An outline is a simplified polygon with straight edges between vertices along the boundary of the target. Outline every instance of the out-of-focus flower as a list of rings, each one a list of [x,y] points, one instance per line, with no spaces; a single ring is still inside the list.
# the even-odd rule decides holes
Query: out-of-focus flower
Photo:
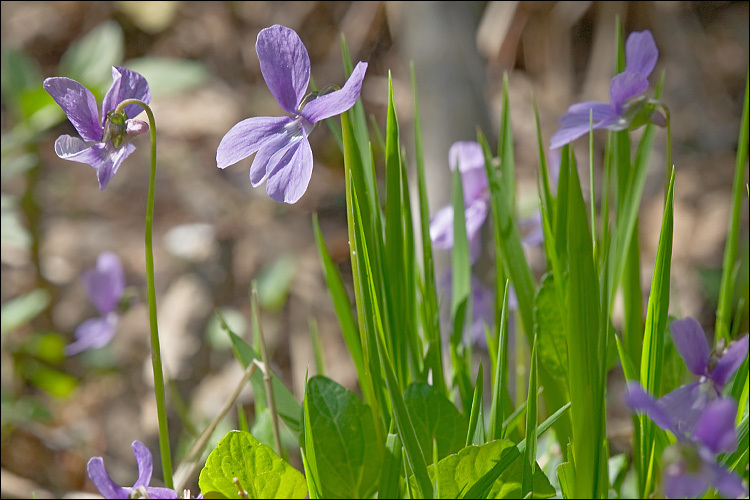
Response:
[[[704,333],[698,322],[691,318],[672,322],[671,330],[674,343],[690,371],[699,377],[697,381],[681,386],[656,400],[650,395],[646,393],[629,403],[632,409],[647,412],[652,419],[670,422],[673,427],[672,432],[690,434],[694,431],[698,418],[710,403],[720,398],[722,389],[729,378],[739,367],[748,354],[748,335],[735,342],[726,349],[711,353]]]
[[[558,122],[560,127],[551,138],[551,149],[559,148],[588,133],[590,126],[590,113],[592,113],[593,129],[623,130],[640,126],[649,121],[663,126],[665,118],[655,110],[655,106],[644,98],[631,99],[644,93],[649,87],[648,77],[655,67],[658,56],[658,51],[651,32],[647,30],[640,32],[632,32],[626,42],[625,52],[626,56],[626,69],[611,80],[609,92],[610,96],[610,103],[604,103],[589,101],[573,104]]]
[[[449,165],[451,170],[459,169],[463,188],[466,228],[472,262],[476,261],[481,251],[480,230],[487,216],[489,210],[490,196],[483,151],[480,143],[469,141],[460,141],[453,144],[449,151]],[[434,248],[451,249],[453,245],[453,205],[448,205],[437,212],[432,218],[430,226],[430,234]]]
[[[483,348],[487,349],[487,341],[485,333],[485,327],[493,328],[495,306],[493,290],[485,286],[473,273],[471,279],[472,309],[472,316],[471,323],[464,335],[464,341]],[[443,274],[442,278],[438,283],[438,287],[444,297],[441,302],[445,305],[451,304],[452,290],[452,272],[449,270]],[[512,285],[509,289],[508,304],[508,310],[510,311],[508,327],[510,332],[514,331],[514,312],[518,309],[517,297]],[[450,324],[449,307],[444,307],[441,323],[445,325]],[[444,329],[444,334],[448,333],[450,329]]]
[[[144,77],[138,73],[119,66],[112,68],[113,83],[104,97],[100,116],[95,96],[79,83],[71,79],[63,77],[54,77],[45,79],[43,87],[63,110],[80,135],[80,138],[65,135],[59,136],[55,143],[55,152],[60,158],[87,164],[96,169],[100,190],[104,189],[126,157],[130,155],[136,148],[130,141],[133,136],[147,132],[149,127],[147,123],[132,119],[143,110],[137,105],[132,104],[125,107],[122,113],[115,113],[115,108],[125,99],[137,99],[149,104],[151,97],[149,87]]]
[[[87,270],[81,278],[85,286],[90,300],[94,304],[101,317],[88,319],[78,326],[75,332],[76,340],[65,348],[66,356],[74,355],[88,349],[103,347],[111,341],[115,333],[118,320],[118,304],[123,295],[125,287],[124,274],[121,262],[115,253],[103,252],[97,259],[96,269]]]
[[[313,157],[308,137],[317,122],[345,112],[353,106],[360,94],[367,63],[359,61],[343,88],[329,93],[306,93],[310,77],[310,61],[307,50],[296,32],[279,24],[259,31],[256,47],[262,74],[269,89],[282,109],[293,116],[279,117],[256,117],[243,120],[230,129],[222,139],[217,151],[216,161],[219,168],[225,168],[256,153],[249,173],[253,188],[267,181],[267,192],[272,199],[278,202],[295,203],[304,194],[310,181],[313,165]]]
[[[92,481],[104,498],[111,499],[145,498],[160,499],[175,499],[179,497],[176,491],[166,488],[149,486],[153,470],[153,463],[151,451],[137,439],[132,445],[139,472],[138,478],[132,487],[122,487],[115,483],[106,471],[102,457],[92,457],[87,464],[87,472]]]
[[[652,407],[651,398],[638,383],[630,383],[626,402],[635,409],[651,408],[645,412],[660,428],[673,432],[678,438],[678,442],[665,449],[662,459],[662,485],[666,496],[670,498],[696,497],[702,495],[710,485],[723,496],[734,498],[747,495],[741,478],[717,463],[716,457],[720,453],[731,453],[737,449],[738,441],[734,423],[738,405],[730,398],[715,399],[702,409],[689,435],[682,432],[677,428],[677,423],[658,407]]]

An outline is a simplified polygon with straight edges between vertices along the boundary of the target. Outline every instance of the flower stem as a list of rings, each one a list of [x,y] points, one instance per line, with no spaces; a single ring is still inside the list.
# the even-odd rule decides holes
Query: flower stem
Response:
[[[155,191],[156,161],[156,129],[154,115],[149,106],[141,100],[133,99],[126,99],[117,106],[116,112],[121,113],[126,105],[135,104],[143,108],[148,117],[151,137],[151,164],[145,226],[145,247],[147,282],[147,296],[149,308],[150,334],[153,371],[159,433],[159,443],[162,462],[164,484],[169,490],[173,488],[171,456],[167,423],[165,389],[157,322],[157,316],[154,277],[154,264],[152,238]]]

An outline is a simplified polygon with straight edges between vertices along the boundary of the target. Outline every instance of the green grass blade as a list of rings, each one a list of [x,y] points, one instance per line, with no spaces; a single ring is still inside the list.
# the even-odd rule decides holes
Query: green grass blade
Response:
[[[491,440],[498,439],[504,436],[503,429],[503,420],[505,416],[503,401],[504,394],[507,394],[508,376],[508,337],[509,333],[508,328],[508,304],[509,282],[510,281],[506,280],[504,289],[501,316],[499,328],[500,335],[497,350],[495,376],[493,383],[493,391],[489,417],[490,423],[489,422],[488,438]]]
[[[581,498],[597,498],[606,494],[607,485],[598,484],[601,468],[607,466],[602,447],[606,416],[604,412],[604,380],[600,368],[600,359],[602,352],[603,335],[600,331],[600,302],[598,277],[595,269],[587,214],[576,166],[574,162],[569,166],[570,180],[568,187],[568,217],[567,236],[569,248],[569,268],[567,302],[570,392],[572,405],[573,440],[576,456],[574,457],[576,472],[575,495]]]
[[[483,411],[482,405],[483,387],[483,369],[482,364],[480,361],[473,397],[465,446],[468,446],[472,444],[483,444],[483,442],[475,443],[475,437],[477,434],[477,426],[480,421],[480,416]],[[484,436],[483,429],[480,435]]]
[[[388,102],[386,132],[386,156],[385,160],[386,180],[385,224],[385,254],[389,279],[388,286],[383,289],[388,314],[384,317],[387,337],[389,341],[386,347],[393,362],[397,378],[402,389],[406,386],[407,376],[406,337],[402,330],[406,321],[406,313],[404,309],[406,298],[405,279],[406,281],[405,257],[404,224],[402,208],[404,204],[402,182],[398,124],[394,106],[392,81],[389,74],[388,85]]]
[[[348,348],[356,369],[365,400],[370,402],[370,397],[365,393],[368,389],[364,381],[366,374],[362,349],[362,345],[359,332],[353,316],[349,297],[346,291],[340,272],[331,258],[323,240],[318,221],[317,214],[313,214],[313,226],[315,237],[323,267],[324,275],[345,342]]]
[[[732,295],[734,288],[734,281],[731,277],[737,256],[738,246],[738,238],[740,231],[740,224],[743,187],[747,167],[748,149],[748,112],[749,103],[748,90],[750,86],[750,74],[746,79],[746,85],[740,130],[737,149],[735,175],[732,194],[731,218],[724,252],[722,277],[716,316],[716,336],[730,341],[730,334],[729,321],[731,317]]]
[[[541,204],[547,211],[550,220],[554,220],[554,199],[551,191],[549,175],[543,143],[538,109],[535,97],[532,91],[532,104],[534,112],[537,137],[537,143],[540,167],[538,176],[540,180],[540,200]]]
[[[473,485],[460,497],[466,499],[479,498],[484,498],[489,491],[496,479],[524,453],[526,449],[526,438],[517,444],[514,452],[505,452],[499,461]],[[540,425],[536,428],[536,439],[540,437],[571,407],[569,402],[548,418]]]
[[[513,139],[513,135],[511,123],[509,96],[509,84],[507,71],[503,76],[502,99],[502,114],[500,130],[498,141],[498,155],[501,161],[500,167],[501,175],[501,181],[504,185],[507,198],[507,204],[511,211],[511,215],[515,215],[515,191],[516,187],[515,178],[515,169]]]
[[[670,180],[655,265],[645,324],[644,339],[640,370],[640,382],[646,390],[657,397],[661,396],[662,369],[664,361],[664,347],[669,305],[673,225],[674,170]],[[656,475],[654,468],[656,462],[652,459],[656,454],[656,439],[658,431],[651,421],[643,417],[639,417],[641,424],[641,441],[642,459],[649,461],[641,463],[645,479],[642,483],[642,494],[646,495],[650,494],[650,479]]]
[[[526,496],[529,492],[533,491],[533,477],[536,466],[536,458],[537,446],[536,431],[538,419],[538,399],[537,390],[538,386],[537,369],[537,344],[536,337],[532,348],[527,409],[526,416],[526,438],[525,436],[526,448],[524,454],[522,489],[522,496]]]
[[[425,174],[424,158],[415,71],[413,61],[410,65],[414,105],[414,120],[415,154],[417,173],[417,183],[419,200],[420,227],[422,244],[423,272],[422,303],[424,309],[422,327],[428,343],[435,342],[437,352],[442,352],[439,318],[439,310],[437,297],[432,246],[430,235],[430,217]],[[433,384],[447,396],[450,396],[445,381],[442,356],[434,356],[429,366],[433,373]]]

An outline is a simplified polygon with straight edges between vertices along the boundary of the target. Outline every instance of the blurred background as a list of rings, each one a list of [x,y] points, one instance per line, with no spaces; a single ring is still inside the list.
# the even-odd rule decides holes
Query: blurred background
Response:
[[[54,153],[53,143],[60,134],[78,134],[41,86],[44,77],[66,76],[83,83],[101,99],[111,83],[111,65],[125,65],[148,78],[158,133],[158,162],[154,244],[159,322],[165,368],[170,379],[170,432],[177,459],[233,390],[242,374],[215,316],[218,310],[237,334],[249,335],[251,280],[258,282],[264,329],[275,370],[300,399],[305,375],[323,371],[314,361],[311,330],[320,335],[326,375],[356,391],[356,379],[322,276],[310,218],[317,212],[327,247],[347,279],[349,274],[342,156],[330,131],[322,125],[311,136],[315,166],[308,191],[294,206],[272,202],[263,186],[253,189],[248,178],[250,159],[220,171],[214,159],[220,139],[237,122],[248,117],[283,115],[262,79],[255,49],[257,33],[277,23],[296,29],[308,50],[317,87],[345,82],[340,40],[344,35],[354,61],[369,62],[362,93],[365,110],[383,128],[389,71],[392,78],[402,141],[413,175],[413,108],[409,64],[415,65],[431,213],[449,202],[448,148],[457,140],[475,140],[478,126],[496,145],[503,74],[508,71],[518,185],[518,217],[530,216],[538,206],[535,181],[538,165],[532,95],[537,99],[544,141],[548,142],[559,116],[575,101],[608,101],[609,80],[613,76],[615,19],[619,16],[626,32],[651,29],[661,54],[651,83],[666,71],[663,99],[673,117],[673,162],[676,166],[675,219],[671,312],[675,317],[694,316],[711,335],[729,213],[739,123],[748,65],[748,2],[2,2],[2,409],[1,496],[7,498],[76,496],[96,492],[84,469],[90,456],[103,456],[109,472],[119,484],[130,485],[137,475],[130,443],[137,438],[156,452],[156,416],[150,369],[143,235],[149,164],[148,135],[101,193],[93,170],[86,165],[60,160]],[[68,358],[61,353],[79,323],[95,315],[79,276],[106,250],[119,254],[134,297],[110,346]],[[642,279],[647,300],[662,214],[666,132],[659,130],[641,211]],[[630,416],[624,411],[607,426],[615,449],[628,447]],[[747,290],[747,204],[743,209],[740,279]],[[255,421],[252,390],[245,389],[239,399],[251,421]],[[238,426],[232,411],[216,435]],[[619,412],[617,387],[609,389],[612,412]],[[575,143],[578,159],[587,158],[587,140]],[[539,274],[544,269],[540,253],[529,252]],[[595,134],[595,147],[601,152],[605,133]],[[445,267],[447,254],[438,254],[438,267]],[[376,164],[382,168],[382,152],[376,149]],[[155,477],[162,477],[155,455]]]

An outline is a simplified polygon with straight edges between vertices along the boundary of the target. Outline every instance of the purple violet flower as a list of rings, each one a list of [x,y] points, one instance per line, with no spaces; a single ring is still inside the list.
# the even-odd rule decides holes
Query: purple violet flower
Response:
[[[101,348],[110,342],[114,336],[119,316],[117,312],[119,302],[123,295],[125,287],[124,273],[120,260],[114,253],[106,252],[99,255],[95,269],[91,269],[84,272],[82,279],[90,300],[94,304],[101,317],[88,319],[79,325],[75,332],[76,340],[65,348],[65,354],[69,356],[77,354],[85,350],[95,348]]]
[[[480,144],[472,141],[461,141],[453,143],[449,151],[449,165],[452,172],[457,166],[461,174],[463,190],[467,236],[469,243],[471,262],[475,262],[481,251],[479,232],[488,214],[490,201],[489,187],[485,167],[484,153]],[[437,212],[432,218],[430,225],[430,234],[434,248],[451,249],[453,245],[453,205],[448,205]]]
[[[649,418],[661,428],[670,431],[676,435],[678,442],[665,449],[662,459],[662,485],[666,496],[670,498],[696,497],[702,495],[710,485],[723,496],[733,498],[747,495],[741,477],[717,463],[716,456],[720,453],[731,453],[737,449],[738,441],[734,423],[738,405],[730,398],[720,398],[712,401],[700,411],[694,427],[689,436],[679,430],[676,422],[662,408],[653,405],[651,396],[636,382],[630,382],[625,400],[635,411],[645,411]]]
[[[136,104],[125,106],[123,115],[114,113],[115,108],[125,99],[138,99],[148,104],[151,98],[149,87],[144,77],[138,73],[119,66],[112,68],[113,83],[104,97],[101,116],[94,95],[79,83],[71,79],[63,77],[46,78],[42,86],[63,110],[81,137],[62,135],[55,141],[55,151],[59,158],[87,164],[96,169],[100,190],[104,189],[126,157],[130,155],[136,148],[130,141],[133,136],[147,132],[149,127],[147,123],[132,119],[143,110]]]
[[[271,92],[281,108],[293,116],[273,117],[255,117],[244,120],[233,126],[222,139],[217,151],[216,161],[219,168],[224,168],[257,153],[250,168],[250,179],[254,188],[266,181],[268,195],[277,202],[296,203],[306,190],[312,174],[313,158],[308,137],[317,122],[345,112],[353,106],[360,95],[362,82],[368,65],[364,62],[358,63],[343,88],[326,94],[316,93],[305,95],[310,77],[310,60],[307,51],[296,31],[278,24],[259,31],[256,47],[262,74]]]
[[[87,472],[92,481],[104,498],[111,499],[139,498],[131,495],[137,490],[146,493],[141,498],[164,499],[174,499],[179,498],[176,491],[166,488],[149,486],[153,470],[153,461],[151,452],[144,444],[137,440],[132,443],[133,449],[139,471],[138,478],[132,487],[121,487],[114,482],[106,471],[102,457],[92,457],[87,464]]]
[[[731,376],[740,366],[748,354],[748,335],[732,343],[726,350],[711,353],[704,333],[697,321],[690,317],[680,320],[674,321],[671,326],[673,341],[689,370],[699,377],[698,381],[681,386],[660,398],[656,399],[641,389],[643,393],[626,397],[626,401],[633,410],[646,412],[659,426],[676,434],[691,434],[695,431],[698,420],[704,409],[712,402],[720,398],[724,386]]]
[[[557,149],[588,133],[590,126],[590,112],[592,112],[593,129],[625,130],[632,125],[641,124],[640,120],[636,120],[644,109],[648,115],[644,121],[650,119],[659,125],[664,125],[664,117],[657,113],[652,114],[653,110],[643,108],[644,99],[627,102],[631,98],[644,93],[649,87],[648,77],[655,67],[658,56],[658,50],[650,30],[630,33],[625,45],[626,69],[611,80],[609,92],[610,96],[610,103],[604,103],[589,101],[573,104],[559,120],[560,127],[551,138],[551,149]]]

